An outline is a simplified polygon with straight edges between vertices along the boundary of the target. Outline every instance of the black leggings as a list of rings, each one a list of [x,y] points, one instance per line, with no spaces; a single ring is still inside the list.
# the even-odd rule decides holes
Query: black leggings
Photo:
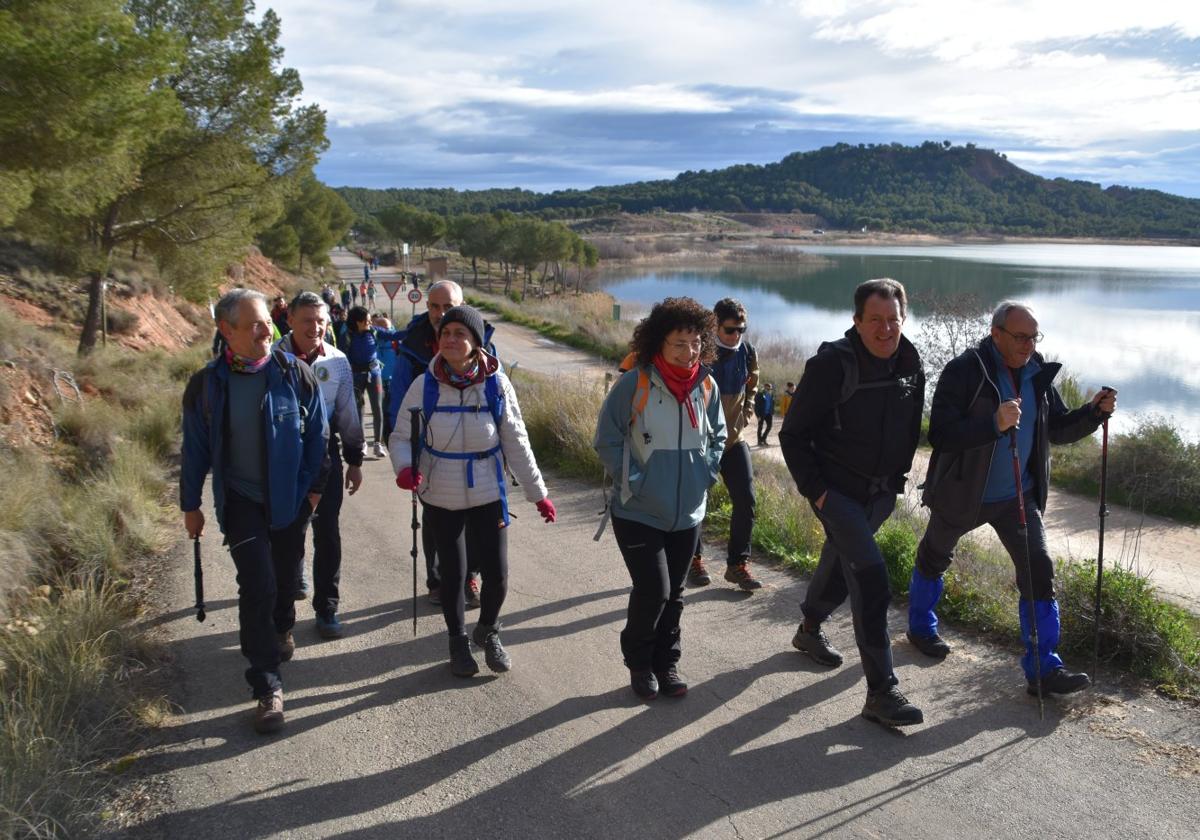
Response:
[[[479,623],[490,626],[495,624],[507,593],[507,531],[503,524],[502,506],[498,501],[463,510],[451,510],[430,505],[424,507],[426,524],[432,531],[436,545],[442,608],[450,636],[465,635],[465,605],[464,588],[469,556],[477,563],[482,577]]]
[[[699,534],[699,526],[679,531],[667,532],[631,520],[615,517],[612,521],[614,533],[633,584],[629,599],[626,625],[619,636],[625,665],[633,670],[652,669],[658,673],[677,663],[681,655],[680,634],[684,580]]]
[[[363,399],[365,391],[369,398],[373,428],[373,443],[379,443],[383,429],[383,418],[381,408],[382,384],[382,375],[377,371],[371,372],[356,372],[354,376],[354,386],[357,409],[365,427],[365,417],[363,413]]]

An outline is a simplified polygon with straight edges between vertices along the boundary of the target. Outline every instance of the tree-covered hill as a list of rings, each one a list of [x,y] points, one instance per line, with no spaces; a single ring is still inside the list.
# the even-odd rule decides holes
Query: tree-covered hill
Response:
[[[793,153],[777,163],[762,165],[742,164],[719,170],[685,171],[673,179],[541,194],[516,188],[461,191],[450,189],[372,189],[343,187],[338,190],[356,212],[370,213],[399,202],[446,214],[497,210],[536,211],[547,217],[598,216],[618,209],[628,212],[706,210],[732,212],[799,212],[820,215],[833,227],[884,230],[1062,236],[1200,238],[1200,201],[1156,191],[1037,176],[1018,167],[993,150],[926,141],[921,146],[840,144],[809,152]]]

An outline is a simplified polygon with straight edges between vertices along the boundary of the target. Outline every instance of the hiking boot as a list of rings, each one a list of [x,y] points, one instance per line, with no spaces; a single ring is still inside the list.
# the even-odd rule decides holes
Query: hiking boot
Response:
[[[923,724],[923,715],[920,709],[908,701],[895,685],[884,690],[869,692],[862,713],[863,717],[879,724],[893,727]]]
[[[672,665],[667,669],[655,672],[654,676],[657,680],[659,692],[664,696],[677,698],[685,696],[688,690],[688,684],[682,680],[678,673],[676,666]]]
[[[840,666],[843,662],[843,655],[832,646],[828,638],[819,625],[813,630],[807,630],[803,621],[798,628],[792,640],[792,645],[798,650],[807,654],[819,664],[833,667]]]
[[[379,458],[383,458],[388,454],[380,442],[376,441],[374,444],[374,453],[375,457]]]
[[[280,731],[284,724],[283,701],[283,694],[281,689],[277,689],[271,694],[257,699],[257,703],[254,713],[254,721],[253,725],[256,732],[260,734],[268,734]]]
[[[295,649],[294,639],[291,630],[277,634],[279,653],[281,662],[286,662],[292,659]]]
[[[499,673],[509,671],[511,667],[511,659],[503,647],[499,636],[500,624],[489,626],[478,623],[473,632],[472,637],[475,644],[484,650],[486,664],[491,671]]]
[[[711,577],[706,568],[701,555],[697,554],[692,558],[687,577],[687,584],[691,587],[702,587],[711,584]]]
[[[316,629],[321,638],[326,639],[335,639],[342,638],[344,634],[344,627],[335,614],[330,614],[326,616],[318,614],[315,620]]]
[[[907,635],[908,641],[922,653],[936,659],[943,659],[951,652],[951,647],[937,634],[930,636],[920,636],[908,630]]]
[[[468,575],[464,588],[465,602],[465,607],[469,609],[477,609],[481,606],[479,580],[473,575]]]
[[[762,582],[754,578],[749,568],[749,560],[743,559],[736,563],[728,565],[724,575],[726,581],[737,584],[743,591],[752,591],[762,588]]]
[[[453,674],[460,677],[471,677],[478,673],[479,667],[471,652],[469,636],[464,635],[458,636],[451,636],[449,641],[450,655],[450,667]]]
[[[441,605],[440,587],[436,587],[428,590],[428,599],[431,604],[436,605]]]
[[[631,687],[635,694],[640,698],[647,701],[655,699],[658,695],[659,685],[656,677],[652,670],[631,670]]]
[[[1064,668],[1058,668],[1042,676],[1042,694],[1069,694],[1083,690],[1091,686],[1091,678],[1085,673],[1071,672]],[[1036,696],[1038,692],[1036,680],[1028,680],[1027,685],[1027,693]]]

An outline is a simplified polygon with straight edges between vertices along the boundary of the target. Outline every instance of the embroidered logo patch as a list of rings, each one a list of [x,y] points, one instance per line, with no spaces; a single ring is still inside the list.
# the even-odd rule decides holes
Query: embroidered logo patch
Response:
[[[326,367],[322,366],[316,368],[315,373],[316,376],[319,381],[324,382],[328,381],[330,377],[330,372]]]

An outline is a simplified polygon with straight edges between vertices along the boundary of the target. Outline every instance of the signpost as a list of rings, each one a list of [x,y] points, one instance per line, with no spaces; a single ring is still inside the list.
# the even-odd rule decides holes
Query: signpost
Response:
[[[423,296],[419,288],[414,288],[407,293],[407,299],[412,303],[412,316],[415,317],[415,306],[421,301]]]
[[[381,280],[380,283],[389,298],[389,315],[394,323],[394,299],[397,293],[407,285],[403,279],[398,280]]]

